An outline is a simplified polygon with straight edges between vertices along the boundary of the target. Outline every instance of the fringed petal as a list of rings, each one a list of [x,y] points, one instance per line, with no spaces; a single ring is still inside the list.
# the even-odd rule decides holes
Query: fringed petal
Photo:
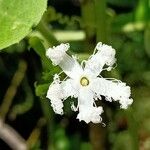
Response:
[[[69,55],[65,54],[63,59],[59,64],[59,65],[66,74],[68,76],[73,79],[75,79],[80,76],[83,72],[83,69],[82,68],[75,57],[74,56],[70,57]]]
[[[63,113],[63,101],[62,101],[64,97],[62,89],[60,84],[58,83],[53,83],[55,84],[51,84],[48,90],[46,98],[47,96],[48,100],[49,98],[51,102],[51,106],[52,106],[55,113],[60,114],[62,115]]]
[[[68,76],[71,78],[77,78],[75,77],[83,72],[83,71],[82,67],[79,64],[74,56],[70,57],[66,52],[69,48],[70,47],[69,44],[61,44],[57,46],[56,47],[50,48],[47,50],[46,55],[49,59],[50,58],[54,65],[59,65],[66,74]]]
[[[98,76],[103,69],[104,65],[105,65],[109,66],[107,70],[110,71],[112,67],[116,60],[115,55],[115,49],[114,49],[110,46],[103,44],[101,42],[99,43],[98,43],[95,50],[97,50],[97,52],[90,57],[86,62],[85,66],[85,70],[86,70],[95,76]]]
[[[100,123],[102,120],[101,116],[100,116],[103,111],[103,108],[99,106],[100,107],[94,107],[93,104],[94,102],[93,97],[93,95],[94,97],[93,92],[89,91],[91,90],[86,88],[85,89],[81,89],[80,92],[80,94],[78,98],[79,108],[79,115],[78,113],[77,117],[81,122],[82,120],[85,121],[87,123],[91,122],[96,123]]]
[[[80,106],[79,107],[79,115],[78,113],[77,118],[80,120],[78,121],[82,121],[82,120],[86,122],[87,123],[91,122],[95,123],[99,123],[102,122],[101,113],[102,115],[103,109],[101,106],[97,107],[93,107],[93,106],[90,107],[82,105]]]
[[[61,85],[63,92],[63,96],[64,94],[65,99],[69,97],[69,96],[77,98],[78,96],[78,90],[76,86],[74,86],[74,81],[71,79],[67,79],[66,81],[62,81]]]
[[[99,78],[95,79],[92,83],[92,90],[98,95],[102,95],[106,97],[106,101],[107,100],[111,102],[112,100],[117,101],[121,104],[121,108],[125,109],[130,105],[131,105],[133,101],[134,100],[130,98],[131,92],[130,87],[128,86],[126,86],[126,84],[121,82],[117,80],[112,81],[104,79],[105,78]]]
[[[73,80],[69,79],[65,81],[63,81],[60,83],[59,79],[56,79],[50,86],[48,90],[47,95],[46,97],[50,99],[51,103],[52,106],[55,113],[59,114],[63,114],[63,100],[67,99],[69,96],[73,97],[77,97],[77,91],[73,86],[72,81]]]
[[[49,58],[50,58],[54,65],[58,65],[62,60],[64,56],[66,53],[66,52],[69,48],[70,47],[69,44],[61,44],[55,47],[55,45],[53,48],[49,48],[46,52],[46,56]]]

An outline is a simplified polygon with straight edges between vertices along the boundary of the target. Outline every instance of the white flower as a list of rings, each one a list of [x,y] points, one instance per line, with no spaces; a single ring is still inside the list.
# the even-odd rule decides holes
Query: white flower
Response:
[[[129,86],[119,80],[111,78],[104,78],[100,75],[101,71],[105,70],[110,71],[113,67],[116,60],[115,55],[115,50],[111,46],[105,45],[99,42],[96,47],[92,56],[86,61],[85,60],[81,63],[85,65],[80,65],[74,56],[70,57],[66,52],[69,48],[69,44],[62,44],[56,47],[50,48],[47,50],[46,54],[52,61],[55,65],[59,65],[68,78],[60,82],[59,75],[55,75],[53,83],[50,86],[47,93],[47,98],[49,98],[52,106],[55,112],[59,114],[63,114],[63,101],[69,97],[73,97],[78,98],[78,104],[76,107],[73,103],[71,106],[72,110],[77,111],[79,110],[77,117],[80,121],[82,120],[87,123],[91,122],[96,123],[100,123],[102,120],[101,115],[104,109],[100,106],[96,106],[95,100],[101,100],[101,96],[105,96],[106,100],[111,102],[114,101],[118,101],[122,105],[119,107],[126,109],[130,105],[131,105],[133,101],[130,97],[131,92]],[[107,66],[106,69],[102,67]]]

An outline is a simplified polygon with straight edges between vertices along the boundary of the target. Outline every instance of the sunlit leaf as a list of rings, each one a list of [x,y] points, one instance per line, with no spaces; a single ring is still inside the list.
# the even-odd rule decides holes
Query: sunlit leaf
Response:
[[[0,0],[0,49],[2,49],[11,45],[15,43],[17,43],[22,39],[30,32],[32,28],[36,26],[40,20],[43,14],[46,9],[47,4],[47,0]]]
[[[138,21],[148,21],[150,18],[149,13],[150,15],[150,9],[149,0],[139,0],[139,2],[136,8],[135,13],[135,20]]]

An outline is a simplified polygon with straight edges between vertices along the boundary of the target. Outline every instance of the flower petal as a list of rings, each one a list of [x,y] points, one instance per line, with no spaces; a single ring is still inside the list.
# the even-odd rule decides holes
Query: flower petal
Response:
[[[114,49],[110,46],[103,44],[101,42],[97,44],[96,48],[97,52],[91,56],[88,60],[87,62],[86,60],[85,69],[86,70],[92,73],[93,75],[98,76],[102,70],[105,64],[106,65],[110,67],[108,68],[110,72],[112,66],[115,62],[116,61],[115,54],[115,49]]]
[[[87,123],[91,122],[95,123],[99,123],[102,122],[102,119],[100,115],[102,114],[103,110],[103,108],[101,106],[97,107],[92,107],[94,106],[90,107],[87,107],[83,105],[82,104],[79,108],[79,115],[78,113],[77,118],[80,120],[78,121],[82,121],[82,120],[86,122]]]
[[[63,43],[55,47],[51,48],[49,48],[46,52],[46,56],[51,59],[54,65],[58,65],[63,58],[66,53],[66,52],[69,48],[70,47],[68,43],[67,44],[63,44]]]
[[[93,99],[93,94],[89,89],[85,88],[83,88],[82,90],[81,88],[80,94],[78,98],[79,108],[79,115],[78,113],[77,117],[81,122],[82,120],[85,121],[87,123],[91,122],[96,123],[100,123],[102,120],[101,116],[100,116],[103,111],[103,108],[101,106],[97,107],[94,107],[93,104],[94,100]]]
[[[59,114],[63,114],[63,104],[62,100],[64,96],[63,97],[63,92],[61,88],[61,85],[58,83],[53,83],[55,84],[51,84],[48,90],[47,95],[46,97],[50,99],[51,103],[51,105],[55,113]]]
[[[67,54],[65,54],[62,60],[59,64],[59,65],[66,74],[67,75],[71,78],[75,79],[81,75],[83,71],[82,67],[80,66],[75,57],[71,57]]]
[[[75,90],[72,86],[72,80],[70,79],[67,80],[62,82],[61,84],[57,82],[52,83],[50,86],[48,90],[47,95],[46,97],[50,99],[51,103],[51,107],[52,106],[55,113],[59,114],[63,114],[63,100],[67,99],[70,96],[76,96],[76,88]]]
[[[92,89],[98,96],[102,95],[106,97],[106,100],[112,101],[110,100],[114,99],[112,100],[116,101],[118,100],[121,105],[121,108],[125,109],[129,106],[127,105],[131,105],[133,101],[134,100],[130,98],[131,90],[130,92],[130,87],[128,86],[125,85],[127,84],[117,81],[118,80],[112,81],[110,81],[103,78],[96,78],[92,83]],[[116,81],[118,82],[115,82]]]
[[[78,92],[79,92],[77,87],[74,85],[74,81],[71,79],[67,79],[66,81],[62,81],[61,85],[63,92],[64,97],[67,98],[70,96],[73,97],[77,98],[78,96]]]
[[[68,43],[66,44],[61,44],[55,47],[51,48],[48,49],[46,53],[46,56],[51,59],[54,65],[59,65],[62,69],[69,77],[74,78],[78,75],[82,73],[83,71],[82,67],[80,66],[75,57],[70,57],[66,52],[69,48],[70,47]]]

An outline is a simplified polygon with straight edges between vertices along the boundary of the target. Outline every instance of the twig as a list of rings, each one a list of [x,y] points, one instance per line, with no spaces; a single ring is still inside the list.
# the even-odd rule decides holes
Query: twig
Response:
[[[38,141],[41,134],[41,130],[42,128],[46,123],[46,122],[45,118],[40,118],[38,121],[36,126],[31,133],[28,139],[27,138],[27,142],[26,142],[29,148],[32,148]]]
[[[17,91],[18,86],[20,85],[24,77],[27,67],[27,63],[23,60],[22,60],[19,62],[18,69],[15,73],[11,81],[11,83],[7,90],[5,95],[1,106],[0,107],[0,117],[4,120],[7,113],[9,109],[13,99]]]
[[[0,138],[6,142],[13,150],[27,150],[26,142],[25,141],[13,128],[6,124],[0,119]]]
[[[25,77],[22,84],[23,89],[26,94],[26,97],[24,102],[14,105],[10,111],[9,115],[9,119],[14,120],[15,120],[17,116],[25,113],[31,109],[34,103],[34,98],[31,87],[30,87],[28,82],[27,77]]]

